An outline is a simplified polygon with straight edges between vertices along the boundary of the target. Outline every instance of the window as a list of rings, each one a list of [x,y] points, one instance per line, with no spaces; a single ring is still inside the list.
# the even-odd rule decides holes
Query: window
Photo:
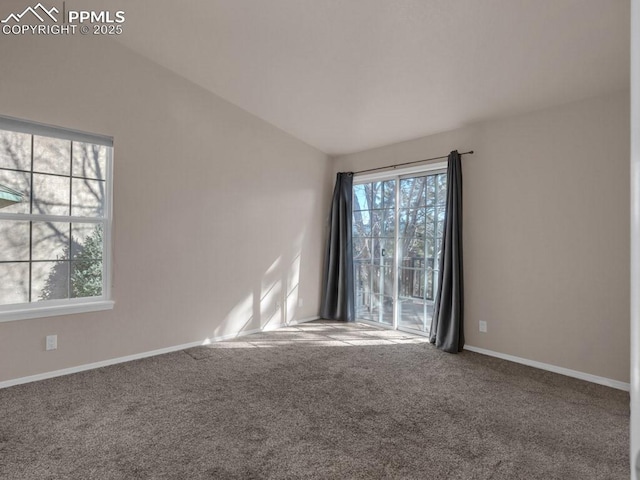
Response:
[[[396,172],[392,175],[373,174],[373,179],[367,176],[356,177],[353,188],[353,235],[354,289],[357,319],[425,334],[429,333],[438,281],[438,271],[446,204],[446,171],[441,164],[436,164],[427,170],[416,170],[403,175]]]
[[[113,142],[111,138],[52,127],[0,116],[0,184],[8,191],[18,195],[16,201],[5,202],[0,210],[0,321],[5,321],[113,308],[109,292],[109,273],[112,147]]]

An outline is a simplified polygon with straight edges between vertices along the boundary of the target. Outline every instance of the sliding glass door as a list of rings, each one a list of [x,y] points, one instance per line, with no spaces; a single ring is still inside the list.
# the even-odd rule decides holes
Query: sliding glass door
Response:
[[[425,333],[429,332],[438,280],[438,269],[446,201],[446,172],[437,171],[417,175],[393,177],[385,180],[354,185],[353,218],[353,245],[354,253],[356,314],[358,319],[384,324],[397,328]]]

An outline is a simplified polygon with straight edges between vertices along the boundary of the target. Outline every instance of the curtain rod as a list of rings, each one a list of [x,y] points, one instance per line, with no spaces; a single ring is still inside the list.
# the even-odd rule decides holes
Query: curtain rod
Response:
[[[395,169],[398,167],[435,160],[448,158],[448,154],[443,156],[435,157],[416,161],[408,162],[392,165],[381,167],[364,170],[354,172],[354,174],[368,173],[369,172],[392,168]],[[461,153],[459,155],[473,154],[475,152],[472,150],[467,152]]]

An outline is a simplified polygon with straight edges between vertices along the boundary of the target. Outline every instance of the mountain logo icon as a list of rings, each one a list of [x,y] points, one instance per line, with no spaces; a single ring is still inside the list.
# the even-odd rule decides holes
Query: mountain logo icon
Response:
[[[44,7],[40,2],[36,6],[32,7],[27,7],[22,13],[18,14],[12,13],[5,19],[0,22],[4,24],[8,23],[12,20],[18,24],[26,14],[30,12],[32,14],[42,23],[44,23],[47,16],[52,20],[57,23],[57,18],[53,15],[59,13],[59,10],[55,7],[48,9]]]

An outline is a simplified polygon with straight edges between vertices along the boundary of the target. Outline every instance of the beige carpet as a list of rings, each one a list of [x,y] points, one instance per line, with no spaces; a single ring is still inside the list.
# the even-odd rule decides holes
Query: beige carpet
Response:
[[[629,398],[627,393],[468,352],[456,355],[439,352],[420,337],[358,325],[315,322],[308,324],[45,381],[0,390],[0,479],[71,479],[379,479],[628,479]]]

